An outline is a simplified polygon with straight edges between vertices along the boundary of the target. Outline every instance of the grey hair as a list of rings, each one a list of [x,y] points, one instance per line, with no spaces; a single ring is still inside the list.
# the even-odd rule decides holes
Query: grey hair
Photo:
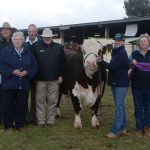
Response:
[[[18,31],[14,33],[13,32],[12,39],[13,41],[15,38],[16,37],[20,37],[23,41],[23,43],[25,39],[24,38],[23,32]]]
[[[142,34],[140,35],[138,43],[140,47],[140,41],[142,37],[143,39],[143,37],[147,38],[149,44],[150,46],[150,38],[148,34],[146,33],[147,34]]]
[[[37,32],[38,30],[38,29],[36,25],[34,24],[30,24],[28,27],[28,31],[30,27],[34,27],[36,30]]]

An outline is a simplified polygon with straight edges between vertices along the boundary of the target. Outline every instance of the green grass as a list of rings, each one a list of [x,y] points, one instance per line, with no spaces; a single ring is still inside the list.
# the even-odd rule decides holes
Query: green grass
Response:
[[[113,119],[114,107],[111,93],[109,87],[107,87],[105,94],[102,101],[102,116],[98,116],[101,123],[100,129],[92,129],[91,124],[91,114],[90,109],[84,108],[81,115],[82,119],[83,129],[74,129],[73,127],[74,117],[74,113],[72,105],[70,99],[64,97],[61,103],[62,118],[56,120],[56,124],[50,128],[47,127],[43,128],[39,128],[35,126],[28,126],[26,132],[19,132],[17,131],[11,134],[4,133],[2,125],[0,131],[0,150],[148,150],[150,146],[150,138],[145,137],[141,138],[135,137],[135,125],[133,113],[133,105],[132,98],[130,90],[129,90],[126,102],[127,121],[128,131],[128,136],[120,137],[116,140],[112,140],[105,138],[105,135],[111,130]]]

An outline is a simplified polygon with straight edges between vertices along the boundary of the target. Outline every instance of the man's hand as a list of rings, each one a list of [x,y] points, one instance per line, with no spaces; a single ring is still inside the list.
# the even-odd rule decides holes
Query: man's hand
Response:
[[[60,75],[57,81],[58,81],[58,84],[61,84],[63,81],[63,79]]]

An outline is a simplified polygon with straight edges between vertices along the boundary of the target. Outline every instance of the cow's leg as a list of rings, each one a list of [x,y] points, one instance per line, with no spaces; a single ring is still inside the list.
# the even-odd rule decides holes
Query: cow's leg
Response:
[[[102,99],[104,93],[106,82],[105,81],[101,81],[100,86],[101,88],[101,101]],[[102,108],[101,102],[100,100],[99,104],[100,110],[99,108],[98,116],[101,116],[102,114],[102,110],[101,112]]]
[[[74,127],[78,129],[82,128],[82,124],[80,114],[81,109],[79,101],[77,97],[72,94],[72,92],[70,92],[70,94],[73,106],[75,112],[75,116]]]
[[[56,107],[56,118],[59,118],[61,116],[60,107],[60,103],[62,95],[63,94],[59,93],[58,101]]]
[[[96,101],[95,103],[91,108],[92,112],[92,116],[91,123],[93,128],[97,128],[97,130],[100,126],[99,120],[97,118],[97,114],[99,107],[100,100],[100,96],[99,96]]]

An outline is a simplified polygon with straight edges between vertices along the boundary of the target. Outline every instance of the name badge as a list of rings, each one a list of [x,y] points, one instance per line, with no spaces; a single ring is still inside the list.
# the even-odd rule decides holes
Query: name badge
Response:
[[[45,52],[45,50],[40,50],[40,52]]]

